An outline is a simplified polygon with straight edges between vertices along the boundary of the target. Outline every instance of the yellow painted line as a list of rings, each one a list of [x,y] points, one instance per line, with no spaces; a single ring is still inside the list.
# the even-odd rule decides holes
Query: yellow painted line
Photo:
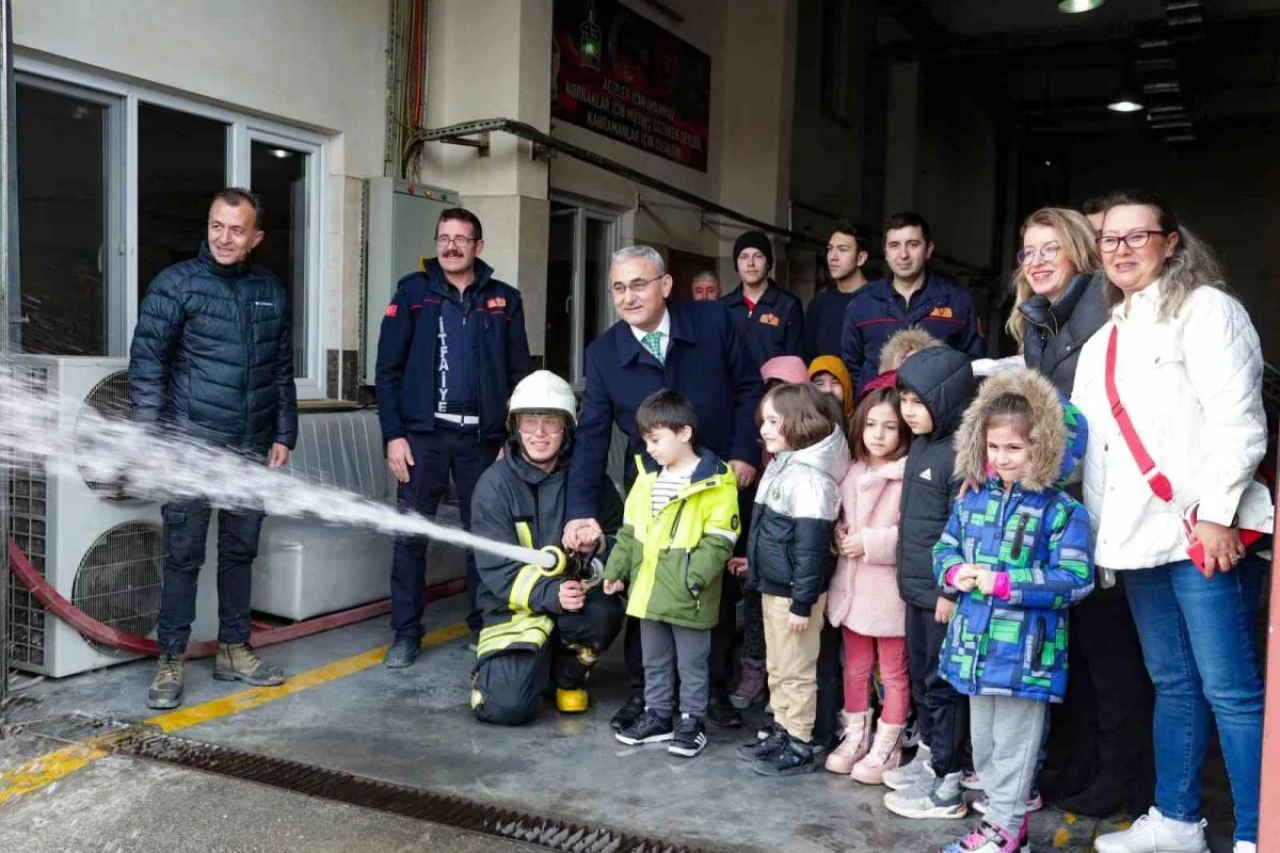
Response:
[[[386,648],[381,647],[289,677],[283,685],[276,687],[255,687],[203,703],[153,717],[144,721],[169,733],[248,710],[374,667],[381,664]],[[439,645],[470,633],[465,625],[460,623],[427,634],[422,641],[423,648]]]
[[[0,773],[0,806],[14,798],[40,789],[107,755],[105,750],[81,744],[76,744],[23,763],[14,769]]]
[[[144,723],[156,726],[169,733],[260,706],[380,665],[386,650],[384,646],[289,677],[280,687],[255,687],[203,703],[150,718]],[[81,744],[76,744],[24,762],[11,770],[0,773],[0,806],[14,798],[40,789],[108,755],[109,751],[98,747],[94,739]],[[464,623],[459,623],[427,634],[422,641],[422,648],[437,646],[470,633]]]

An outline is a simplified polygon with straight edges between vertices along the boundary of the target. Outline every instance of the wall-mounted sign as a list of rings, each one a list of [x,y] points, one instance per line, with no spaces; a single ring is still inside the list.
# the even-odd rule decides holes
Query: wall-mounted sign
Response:
[[[711,72],[710,56],[614,0],[555,0],[554,11],[552,116],[695,169],[706,171],[708,158]]]

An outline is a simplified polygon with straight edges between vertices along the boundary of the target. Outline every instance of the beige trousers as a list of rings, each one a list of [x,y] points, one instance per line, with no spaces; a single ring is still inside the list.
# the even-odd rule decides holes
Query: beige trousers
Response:
[[[762,595],[768,680],[775,722],[784,727],[792,737],[808,742],[812,736],[817,707],[816,669],[819,653],[826,598],[825,592],[812,607],[807,629],[801,633],[793,633],[788,630],[791,602],[789,598],[766,594]]]

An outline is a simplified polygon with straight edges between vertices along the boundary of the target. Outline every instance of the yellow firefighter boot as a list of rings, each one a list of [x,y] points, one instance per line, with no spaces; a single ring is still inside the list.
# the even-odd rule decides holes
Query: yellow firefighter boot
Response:
[[[556,688],[556,705],[559,712],[566,714],[577,714],[587,712],[589,704],[587,692],[583,689],[566,689]]]

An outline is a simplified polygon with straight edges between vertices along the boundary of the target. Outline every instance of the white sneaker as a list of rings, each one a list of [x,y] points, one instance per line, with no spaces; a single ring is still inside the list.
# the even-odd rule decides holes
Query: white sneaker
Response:
[[[931,763],[931,754],[927,745],[921,744],[911,762],[907,764],[885,772],[882,777],[882,784],[893,790],[904,790],[927,778],[932,780],[935,776]]]
[[[1257,846],[1255,842],[1241,841],[1235,841],[1233,849],[1233,853],[1257,853]]]
[[[1147,815],[1140,816],[1128,830],[1098,837],[1095,842],[1096,853],[1210,853],[1204,834],[1206,822],[1202,820],[1195,823],[1176,821],[1165,817],[1153,806]]]

